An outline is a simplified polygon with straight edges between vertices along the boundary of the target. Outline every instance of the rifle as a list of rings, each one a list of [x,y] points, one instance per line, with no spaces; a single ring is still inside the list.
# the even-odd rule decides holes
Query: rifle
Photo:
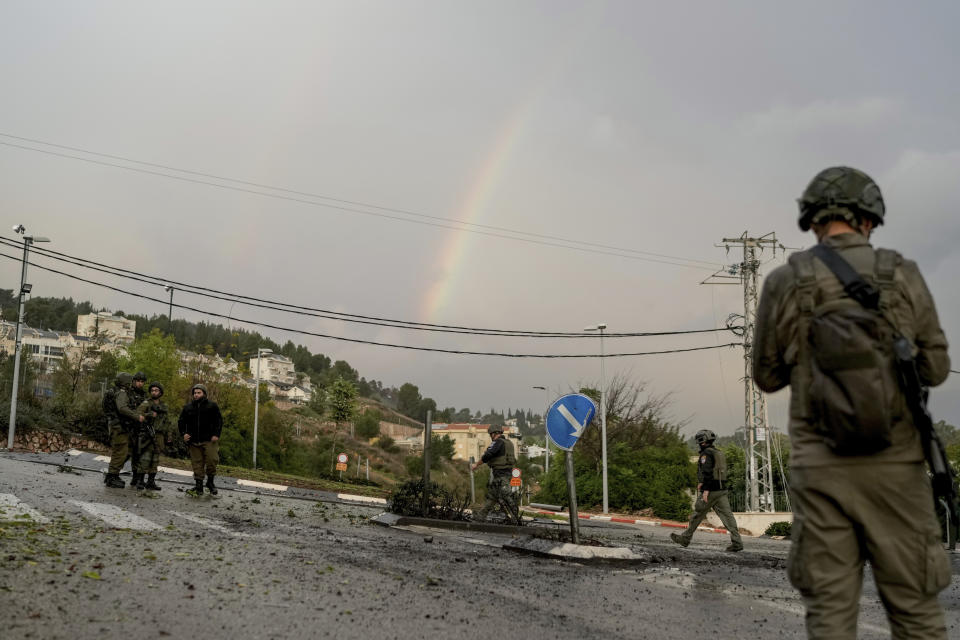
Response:
[[[900,382],[916,427],[920,433],[925,457],[932,473],[932,485],[935,498],[943,502],[948,510],[953,529],[960,527],[960,509],[956,487],[956,474],[946,454],[945,448],[934,427],[932,418],[927,407],[928,390],[923,387],[918,373],[911,343],[905,336],[899,335],[894,342],[894,350]]]
[[[890,319],[884,316],[895,332],[893,350],[899,381],[915,426],[920,434],[924,455],[932,474],[932,486],[935,499],[943,503],[947,509],[954,529],[960,527],[960,513],[956,485],[956,474],[949,461],[943,444],[935,430],[932,418],[927,407],[928,391],[922,384],[913,353],[913,344],[898,329]],[[843,285],[846,293],[865,308],[880,313],[880,291],[863,278],[840,254],[826,245],[818,244],[811,251],[830,269]]]

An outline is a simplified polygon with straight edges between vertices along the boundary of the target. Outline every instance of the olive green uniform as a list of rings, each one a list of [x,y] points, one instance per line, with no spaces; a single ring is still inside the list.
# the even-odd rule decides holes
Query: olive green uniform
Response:
[[[498,454],[485,462],[490,469],[490,474],[484,507],[476,513],[477,520],[483,520],[491,511],[495,510],[502,500],[506,501],[513,511],[516,500],[510,486],[510,482],[512,475],[512,470],[516,461],[514,444],[505,436],[501,436],[498,440],[503,442],[503,448]]]
[[[892,388],[883,400],[893,403],[892,446],[871,455],[838,456],[828,447],[819,431],[810,391],[813,372],[794,267],[786,265],[774,270],[766,279],[758,309],[754,346],[754,378],[760,388],[769,393],[790,385],[791,488],[794,516],[788,571],[791,582],[802,594],[807,608],[807,629],[810,638],[855,638],[864,561],[871,561],[879,594],[887,612],[894,638],[947,639],[943,615],[936,596],[949,582],[950,571],[934,516],[932,491],[924,466],[920,437],[901,393]],[[881,308],[917,348],[916,361],[922,383],[932,386],[942,383],[949,373],[947,345],[932,298],[915,263],[898,257],[891,287],[881,288]],[[836,251],[869,282],[875,284],[876,254],[865,237],[854,232],[825,237],[822,242]],[[846,295],[838,278],[820,260],[814,260],[813,313],[827,303],[858,305]]]
[[[111,458],[108,469],[109,474],[118,475],[127,459],[131,458],[133,448],[132,439],[135,428],[139,423],[139,414],[135,409],[143,399],[142,393],[137,393],[133,388],[123,387],[115,394],[115,410],[110,417],[109,428],[111,440]],[[132,464],[136,467],[136,459]],[[137,471],[135,467],[133,471]]]
[[[706,502],[702,497],[702,491],[698,493],[693,514],[685,531],[677,536],[681,545],[687,546],[699,526],[712,509],[715,512],[730,535],[731,539],[731,550],[743,549],[742,540],[728,497],[728,490],[723,488],[726,477],[726,463],[721,453],[711,445],[702,447],[698,461],[698,481],[703,490],[708,492]]]
[[[171,436],[169,430],[168,409],[164,402],[158,400],[148,399],[141,403],[137,410],[138,414],[145,417],[139,432],[139,442],[138,450],[140,454],[140,463],[141,471],[150,474],[156,474],[160,455],[164,448],[165,442],[169,440]]]

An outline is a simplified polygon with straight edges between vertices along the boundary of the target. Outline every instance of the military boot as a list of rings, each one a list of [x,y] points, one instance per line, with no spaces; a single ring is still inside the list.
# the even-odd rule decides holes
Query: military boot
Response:
[[[691,541],[684,539],[682,535],[675,533],[671,533],[670,536],[671,540],[676,543],[682,545],[680,546],[687,547]]]
[[[145,489],[158,491],[162,488],[157,485],[155,480],[156,476],[156,473],[150,473],[147,481],[145,485]]]
[[[203,492],[203,479],[195,479],[195,484],[194,488],[187,490],[187,495],[194,497],[198,497],[202,496]]]
[[[133,473],[130,481],[130,485],[129,485],[131,489],[137,489],[142,481],[143,474],[139,473]]]
[[[214,475],[208,475],[207,478],[206,487],[209,491],[211,495],[218,495],[218,490],[214,483]]]
[[[137,489],[142,491],[146,489],[145,474],[139,474],[137,478]]]
[[[108,488],[124,488],[125,482],[120,478],[118,474],[107,474],[105,479],[105,483]]]
[[[744,547],[741,543],[732,543],[726,547],[725,551],[730,552],[738,552],[742,551]]]

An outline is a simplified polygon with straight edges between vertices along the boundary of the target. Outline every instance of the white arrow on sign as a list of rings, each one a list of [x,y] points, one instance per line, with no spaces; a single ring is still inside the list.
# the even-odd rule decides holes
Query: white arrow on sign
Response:
[[[586,426],[586,417],[583,424],[580,424],[566,406],[561,404],[557,407],[557,411],[564,417],[574,430],[572,434],[578,438],[581,436]]]

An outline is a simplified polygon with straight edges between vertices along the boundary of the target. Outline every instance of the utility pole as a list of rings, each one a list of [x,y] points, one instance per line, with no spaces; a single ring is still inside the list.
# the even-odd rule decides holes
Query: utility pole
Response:
[[[778,248],[784,252],[786,248],[778,242],[774,232],[752,238],[746,230],[739,238],[725,238],[716,246],[725,248],[729,254],[730,248],[742,248],[743,262],[732,264],[704,280],[701,284],[741,284],[743,288],[744,309],[742,334],[744,353],[744,419],[747,453],[746,476],[746,508],[751,511],[775,511],[769,428],[765,394],[756,387],[753,378],[753,349],[759,291],[759,273],[760,261],[757,254],[769,247],[775,256]]]

